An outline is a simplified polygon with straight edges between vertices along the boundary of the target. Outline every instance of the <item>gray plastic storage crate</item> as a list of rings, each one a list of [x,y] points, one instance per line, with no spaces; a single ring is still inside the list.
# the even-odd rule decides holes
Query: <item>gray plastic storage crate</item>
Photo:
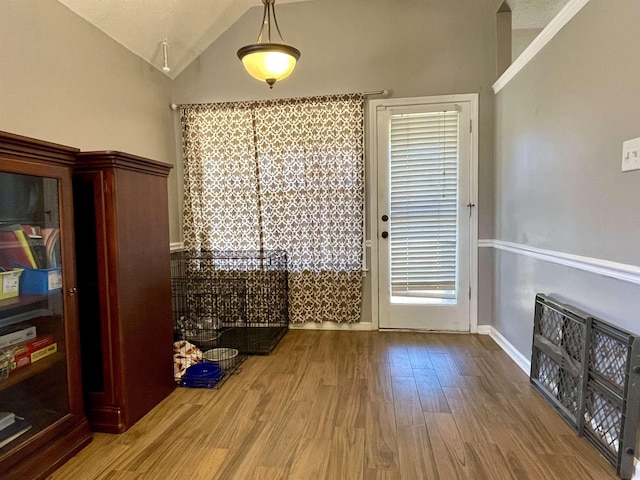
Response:
[[[587,389],[584,416],[584,435],[616,468],[618,475],[626,479],[631,478],[634,472],[634,453],[640,403],[640,338],[597,319],[591,317],[591,332],[589,350]]]
[[[586,343],[588,332],[587,314],[539,294],[536,298],[530,381],[577,433],[581,435],[583,423],[581,413],[583,409],[585,382],[584,376],[586,359]]]
[[[536,388],[574,429],[580,435],[585,437],[614,467],[621,478],[629,479],[633,476],[636,436],[640,411],[640,338],[570,306],[561,303],[542,294],[537,294],[536,300],[530,381]]]

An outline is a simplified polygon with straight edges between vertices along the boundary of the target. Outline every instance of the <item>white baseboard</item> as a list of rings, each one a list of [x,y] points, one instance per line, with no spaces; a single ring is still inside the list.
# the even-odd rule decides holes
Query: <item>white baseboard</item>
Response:
[[[490,335],[491,330],[493,327],[489,325],[478,325],[477,328],[477,333],[483,335]]]
[[[178,251],[183,251],[184,249],[184,243],[182,242],[172,242],[174,243],[170,243],[170,250],[171,252]]]
[[[313,323],[309,322],[309,323],[300,324],[292,323],[289,324],[289,329],[294,330],[329,330],[334,331],[338,330],[343,331],[372,331],[377,330],[371,322],[347,323],[339,323],[331,322]]]
[[[488,325],[478,325],[478,334],[489,335],[516,364],[529,377],[531,364],[530,360],[520,353],[499,331],[492,326]]]

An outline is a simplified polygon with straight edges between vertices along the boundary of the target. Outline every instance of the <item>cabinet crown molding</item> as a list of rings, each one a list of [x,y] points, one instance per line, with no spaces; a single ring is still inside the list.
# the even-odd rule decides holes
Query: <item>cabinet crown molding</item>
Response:
[[[135,171],[142,173],[163,176],[168,176],[169,172],[174,167],[170,164],[118,151],[107,150],[103,151],[82,152],[77,155],[76,171],[91,170],[98,168],[120,168]]]
[[[48,164],[48,165],[55,164],[70,166],[74,165],[76,155],[80,150],[75,148],[42,140],[27,137],[11,133],[0,131],[0,155],[6,158],[13,158],[26,159]]]

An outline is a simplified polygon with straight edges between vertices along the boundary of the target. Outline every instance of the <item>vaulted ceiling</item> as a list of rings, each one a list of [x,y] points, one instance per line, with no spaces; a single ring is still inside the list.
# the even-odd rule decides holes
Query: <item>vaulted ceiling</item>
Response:
[[[262,0],[57,0],[140,57],[159,69],[163,67],[162,41],[166,40],[169,45],[169,65],[172,69],[167,74],[173,79],[250,8],[262,8]],[[513,13],[513,28],[542,29],[569,0],[506,0]],[[260,26],[256,24],[256,31],[247,32],[247,44],[254,41]],[[277,4],[291,3],[312,0],[277,0]]]
[[[163,67],[163,59],[161,41],[166,40],[169,45],[170,71],[168,75],[174,78],[250,8],[254,7],[262,9],[262,0],[57,0],[140,57],[159,69]],[[255,41],[260,27],[257,23],[255,31],[248,32],[247,43]],[[281,4],[307,0],[278,0],[276,4]]]
[[[560,11],[570,0],[506,0],[512,12],[512,26],[514,30],[530,29],[535,30],[544,28]]]

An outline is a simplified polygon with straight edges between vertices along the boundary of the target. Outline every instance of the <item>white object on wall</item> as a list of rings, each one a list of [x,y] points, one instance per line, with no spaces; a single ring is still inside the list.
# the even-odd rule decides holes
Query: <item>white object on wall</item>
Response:
[[[640,137],[633,139],[623,142],[622,159],[622,172],[636,170],[640,169]]]

